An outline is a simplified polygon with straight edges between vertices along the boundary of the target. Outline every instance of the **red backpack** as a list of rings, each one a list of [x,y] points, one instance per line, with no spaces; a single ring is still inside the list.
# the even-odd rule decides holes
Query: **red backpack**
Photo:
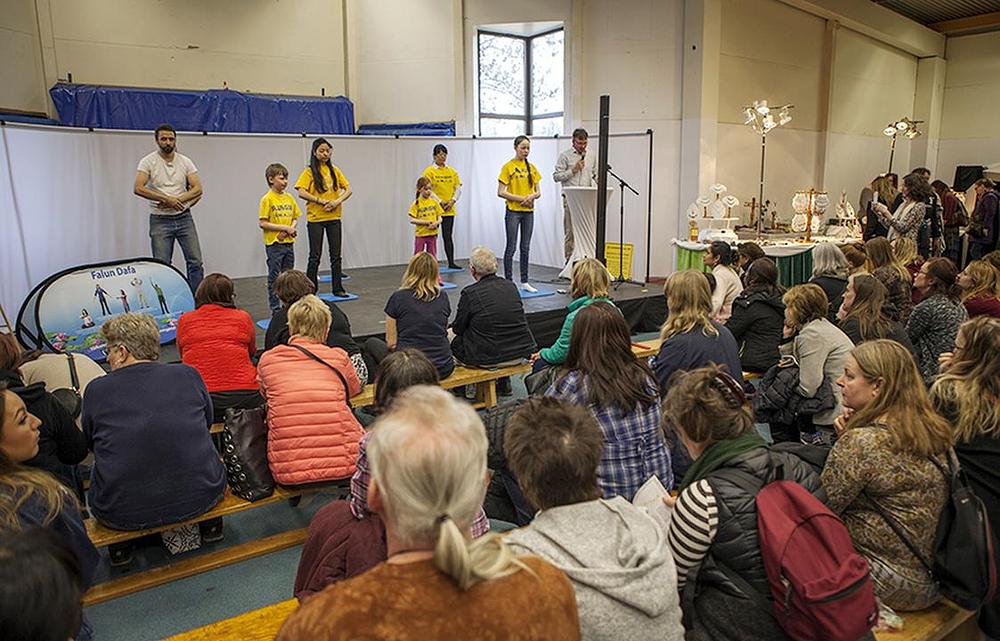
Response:
[[[750,474],[734,468],[726,468],[712,474],[728,480],[756,497],[760,549],[771,590],[770,600],[732,571],[725,573],[737,583],[745,594],[770,611],[786,634],[794,641],[856,641],[866,635],[877,622],[878,608],[867,561],[858,554],[843,522],[805,488],[794,481],[778,480],[765,483]]]

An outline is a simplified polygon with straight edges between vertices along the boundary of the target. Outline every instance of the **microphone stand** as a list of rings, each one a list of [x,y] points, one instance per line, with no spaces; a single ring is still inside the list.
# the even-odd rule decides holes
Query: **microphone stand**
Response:
[[[622,178],[613,171],[611,165],[607,165],[607,172],[619,182],[620,194],[620,218],[619,241],[619,274],[614,283],[615,291],[623,283],[628,283],[638,285],[645,285],[642,283],[624,278],[623,264],[624,262],[624,205],[625,189],[631,191],[634,195],[639,196],[639,192],[637,191]]]

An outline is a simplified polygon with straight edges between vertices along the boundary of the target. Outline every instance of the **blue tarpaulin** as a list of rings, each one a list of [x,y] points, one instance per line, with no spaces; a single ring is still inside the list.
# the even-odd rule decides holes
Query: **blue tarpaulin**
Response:
[[[230,90],[188,91],[96,86],[58,83],[49,90],[63,125],[83,127],[141,130],[151,130],[161,123],[169,123],[181,131],[227,132],[235,133],[279,133],[352,134],[354,130],[353,104],[345,97],[303,97],[247,94]]]
[[[406,124],[371,124],[361,125],[356,132],[360,135],[407,136],[455,136],[455,121],[445,122]]]

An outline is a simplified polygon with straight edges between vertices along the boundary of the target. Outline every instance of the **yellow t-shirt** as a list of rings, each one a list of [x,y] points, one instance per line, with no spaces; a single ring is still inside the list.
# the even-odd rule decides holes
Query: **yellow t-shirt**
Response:
[[[290,225],[301,215],[301,211],[294,198],[287,192],[279,194],[269,189],[260,201],[259,220],[266,220],[271,223],[281,225]],[[284,239],[278,239],[278,231],[263,230],[264,243],[269,246],[275,242],[293,244],[296,240],[290,236]]]
[[[349,182],[335,165],[333,169],[337,179],[338,189],[332,189],[333,183],[329,168],[322,164],[320,169],[325,190],[321,192],[317,190],[313,178],[311,168],[307,166],[300,175],[294,185],[296,189],[303,188],[315,197],[326,200],[334,200],[348,188]],[[342,211],[342,205],[329,212],[324,210],[322,205],[307,201],[306,209],[308,222],[321,222],[341,219]]]
[[[507,186],[508,193],[518,196],[526,196],[534,193],[541,180],[541,176],[534,165],[518,159],[512,159],[503,165],[498,178],[499,182]],[[533,211],[533,206],[525,206],[516,202],[505,200],[506,208],[512,211],[527,212]],[[527,164],[530,169],[531,175],[534,185],[529,184]]]
[[[462,184],[457,171],[453,168],[448,166],[440,167],[435,163],[433,163],[424,170],[423,175],[432,181],[432,191],[442,202],[450,200],[454,197],[457,188]],[[455,205],[450,210],[444,211],[443,216],[455,216]]]
[[[439,221],[444,214],[443,209],[438,201],[434,199],[428,199],[420,198],[415,202],[411,203],[408,215],[412,218],[419,220],[434,221]],[[415,235],[418,237],[424,237],[437,235],[437,229],[429,229],[425,226],[419,225],[415,225]]]

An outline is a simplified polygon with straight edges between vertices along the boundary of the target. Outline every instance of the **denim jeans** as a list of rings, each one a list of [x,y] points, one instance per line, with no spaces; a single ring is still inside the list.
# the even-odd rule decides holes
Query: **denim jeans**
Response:
[[[267,267],[268,271],[267,277],[268,299],[272,314],[281,310],[281,304],[273,290],[273,284],[278,275],[283,271],[294,268],[294,243],[287,243],[275,242],[265,246]]]
[[[332,278],[332,293],[343,291],[342,280],[342,258],[341,253],[342,235],[340,219],[328,221],[307,223],[307,227],[309,243],[309,254],[307,268],[307,275],[319,292],[318,281],[318,273],[323,245],[323,238],[325,233],[329,247]]]
[[[507,210],[505,215],[506,243],[503,260],[504,264],[505,276],[508,280],[512,280],[513,266],[513,257],[515,250],[519,250],[520,276],[521,282],[528,282],[528,272],[530,244],[533,228],[533,212],[519,212]],[[518,246],[518,234],[520,230],[520,242]]]
[[[185,260],[186,266],[187,280],[192,291],[196,290],[203,278],[204,274],[201,249],[196,229],[190,209],[174,216],[150,214],[149,229],[152,254],[154,258],[171,264],[175,240],[179,244]]]

